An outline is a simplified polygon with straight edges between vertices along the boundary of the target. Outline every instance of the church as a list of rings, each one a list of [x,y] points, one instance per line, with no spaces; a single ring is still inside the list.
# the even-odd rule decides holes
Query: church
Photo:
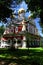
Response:
[[[15,18],[11,20],[11,21],[10,25],[9,23],[5,30],[3,34],[3,37],[1,39],[1,48],[4,48],[11,47],[12,44],[15,48],[22,47],[20,48],[33,47],[39,47],[40,45],[40,40],[41,38],[38,32],[38,29],[36,28],[35,21],[30,17],[29,16],[27,20],[24,16],[25,15],[25,11],[22,7],[20,10],[19,8],[18,15],[18,19],[15,19]],[[15,17],[14,14],[13,16]]]

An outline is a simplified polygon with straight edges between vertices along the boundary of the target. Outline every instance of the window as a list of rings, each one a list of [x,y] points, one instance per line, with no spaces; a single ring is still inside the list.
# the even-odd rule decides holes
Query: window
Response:
[[[15,32],[14,31],[14,27],[11,27],[11,33]]]
[[[16,27],[15,30],[15,32],[18,32],[18,27]]]
[[[33,26],[29,25],[29,32],[32,33],[32,27]]]
[[[27,25],[27,30],[29,33],[29,22]]]
[[[14,31],[14,29],[11,29],[11,33],[15,32]]]

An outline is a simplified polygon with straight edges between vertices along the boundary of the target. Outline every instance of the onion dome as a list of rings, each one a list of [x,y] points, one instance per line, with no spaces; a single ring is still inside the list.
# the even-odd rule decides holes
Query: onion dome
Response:
[[[24,8],[20,8],[18,11],[18,14],[25,13],[25,12]]]

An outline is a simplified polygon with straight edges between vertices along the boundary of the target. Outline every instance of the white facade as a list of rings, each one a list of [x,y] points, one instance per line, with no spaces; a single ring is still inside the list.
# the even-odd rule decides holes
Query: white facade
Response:
[[[18,25],[22,25],[21,33],[22,32],[24,31],[24,34],[27,30],[28,32],[35,35],[38,35],[38,31],[34,24],[35,24],[32,19],[32,23],[31,21],[27,23],[26,22],[24,18],[25,13],[24,8],[23,10],[19,10],[19,16],[22,17],[22,20],[20,24]],[[15,26],[15,33],[14,31],[14,26],[10,26],[12,27],[6,29],[4,33],[4,35],[7,34],[14,33],[14,34],[20,32],[18,30],[18,26]],[[5,39],[3,43],[3,40],[1,40],[1,47],[11,46],[12,45],[12,41],[11,39],[9,45],[8,43],[8,39],[6,42]],[[26,37],[27,36],[23,35],[22,44],[22,48],[26,48]],[[17,40],[16,38],[16,43],[14,44],[15,46],[16,49],[18,45],[17,43]],[[26,26],[27,28],[27,29],[26,31]],[[22,14],[22,15],[21,16],[21,14]],[[26,25],[26,24],[27,24],[28,25]],[[30,42],[30,44],[31,44],[31,43]]]

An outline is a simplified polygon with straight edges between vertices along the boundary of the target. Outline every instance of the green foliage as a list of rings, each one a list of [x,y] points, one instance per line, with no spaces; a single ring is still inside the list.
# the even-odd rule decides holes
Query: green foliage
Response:
[[[26,11],[30,11],[29,10],[33,13],[32,18],[40,17],[40,23],[39,23],[42,28],[43,28],[43,5],[42,7],[43,3],[43,0],[24,0],[28,5],[28,10]],[[18,0],[18,2],[24,1],[22,0]]]
[[[0,60],[3,61],[4,65],[8,64],[7,65],[13,64],[12,65],[18,64],[16,65],[34,65],[32,64],[37,65],[43,65],[43,48],[33,48],[25,49],[21,48],[23,49],[16,49],[12,51],[13,50],[5,49],[0,49]],[[1,61],[0,65],[2,63]],[[6,61],[7,61],[7,62],[6,63]]]
[[[37,15],[40,17],[41,21],[40,20],[40,25],[43,29],[43,5],[42,7],[43,3],[43,0],[25,0],[28,5],[28,10],[31,10],[33,14],[34,11],[36,13],[32,16],[35,17],[33,16],[37,17]]]
[[[9,8],[12,0],[0,0],[0,20],[7,22],[6,21],[6,17],[10,17],[10,16],[12,12],[11,8],[10,10]]]
[[[1,27],[0,25],[0,37],[3,35],[5,28],[3,24]]]

